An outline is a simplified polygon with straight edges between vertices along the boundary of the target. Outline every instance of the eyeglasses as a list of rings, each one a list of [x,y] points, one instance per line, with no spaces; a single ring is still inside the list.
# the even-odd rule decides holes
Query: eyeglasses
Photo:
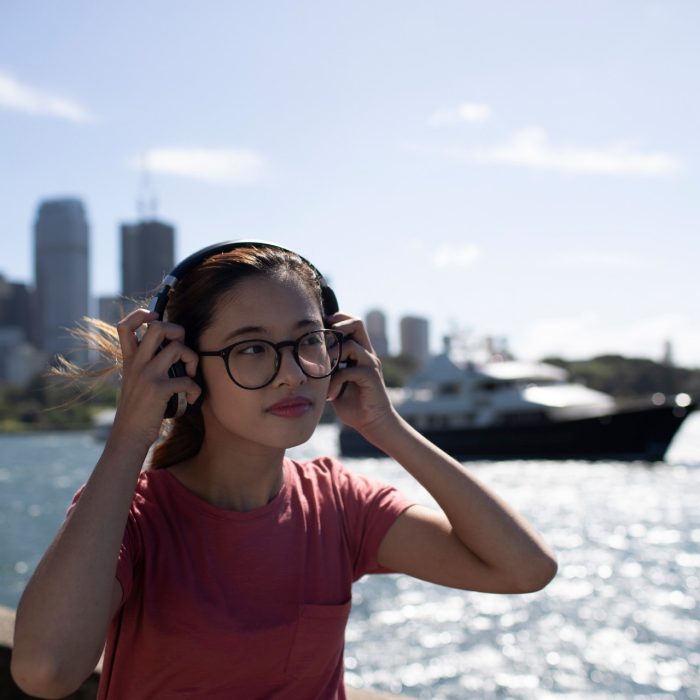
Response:
[[[343,334],[338,331],[324,329],[306,333],[294,341],[288,340],[277,343],[256,339],[240,341],[217,351],[198,352],[199,356],[218,356],[223,359],[229,376],[233,382],[242,388],[252,390],[262,388],[271,383],[277,375],[282,361],[281,348],[291,347],[296,362],[306,376],[313,378],[324,378],[330,376],[338,366],[341,357]]]

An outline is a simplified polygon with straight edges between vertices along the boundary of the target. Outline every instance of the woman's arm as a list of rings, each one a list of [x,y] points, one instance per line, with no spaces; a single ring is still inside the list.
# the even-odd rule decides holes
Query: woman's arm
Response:
[[[144,322],[153,321],[155,317],[142,309],[128,315],[118,327],[124,362],[124,372],[121,394],[113,429],[104,451],[73,510],[39,564],[22,597],[17,612],[11,670],[15,681],[26,692],[40,697],[61,698],[74,691],[94,669],[103,648],[109,623],[120,603],[121,589],[115,578],[118,555],[137,479],[150,446],[156,440],[167,401],[174,391],[186,391],[190,402],[196,399],[199,389],[189,377],[169,380],[166,369],[178,359],[185,361],[190,375],[194,374],[196,355],[182,344],[183,329],[170,324],[152,324],[140,345],[134,333]],[[164,338],[172,340],[161,353],[155,353]]]
[[[383,540],[378,555],[379,563],[388,568],[448,586],[486,592],[515,593],[533,592],[545,586],[556,575],[557,565],[554,555],[530,525],[491,490],[481,483],[460,464],[429,442],[397,416],[388,426],[385,422],[380,431],[364,436],[397,461],[422,484],[440,506],[442,513],[418,506],[408,509],[398,518]]]
[[[347,382],[347,388],[334,402],[338,417],[361,433],[365,438],[403,466],[434,498],[442,512],[418,506],[411,507],[398,518],[383,540],[378,553],[379,563],[391,569],[447,586],[488,592],[517,593],[535,591],[546,585],[555,575],[557,568],[555,556],[530,525],[501,499],[472,475],[459,463],[427,440],[404,421],[392,407],[384,388],[379,361],[373,353],[364,326],[359,320],[339,314],[333,318],[333,325],[351,338],[344,352],[354,365],[334,376],[330,396],[337,396],[343,382]]]
[[[65,522],[37,567],[23,594],[17,611],[11,671],[16,683],[27,693],[41,697],[60,698],[72,693],[95,668],[104,644],[108,626],[120,602],[121,589],[115,577],[118,555],[137,478],[147,451],[132,448],[128,445],[117,445],[110,439],[70,517]]]

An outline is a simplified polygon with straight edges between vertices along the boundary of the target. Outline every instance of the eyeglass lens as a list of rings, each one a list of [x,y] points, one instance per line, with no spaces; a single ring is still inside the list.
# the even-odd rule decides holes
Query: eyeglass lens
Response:
[[[277,372],[279,364],[278,358],[280,351],[271,343],[261,340],[237,342],[228,354],[228,369],[235,381],[246,388],[255,388],[263,386],[270,382]],[[295,346],[295,357],[304,374],[313,378],[322,378],[331,374],[339,360],[340,344],[335,332],[321,330],[306,334],[297,340]]]

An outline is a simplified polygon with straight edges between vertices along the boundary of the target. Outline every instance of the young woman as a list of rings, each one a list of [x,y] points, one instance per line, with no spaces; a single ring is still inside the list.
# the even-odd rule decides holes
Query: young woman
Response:
[[[380,366],[362,322],[327,304],[328,289],[317,271],[303,258],[275,245],[238,243],[200,257],[156,304],[156,312],[136,309],[119,323],[112,350],[104,337],[101,346],[118,358],[122,376],[121,392],[113,429],[98,463],[28,585],[17,611],[12,673],[20,688],[39,697],[60,698],[75,690],[92,671],[105,647],[100,698],[125,700],[187,698],[266,700],[343,699],[343,634],[350,609],[351,583],[367,573],[400,572],[446,586],[486,592],[518,593],[539,590],[556,574],[555,557],[528,524],[457,462],[424,439],[400,418],[387,398]],[[392,487],[357,476],[329,457],[301,463],[285,457],[285,449],[309,440],[329,400],[338,417],[399,463],[432,494],[439,511],[412,504]],[[163,424],[163,414],[173,394],[186,396],[188,412]],[[158,320],[167,301],[168,321]],[[179,362],[185,371],[168,373]]]

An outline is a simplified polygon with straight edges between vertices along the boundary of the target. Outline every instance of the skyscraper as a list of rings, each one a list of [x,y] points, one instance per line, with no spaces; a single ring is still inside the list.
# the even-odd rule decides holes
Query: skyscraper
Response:
[[[58,353],[69,354],[76,343],[65,330],[88,314],[89,292],[89,228],[82,202],[76,198],[45,200],[40,204],[35,225],[35,265],[37,342],[50,357]]]
[[[33,312],[31,292],[26,284],[8,281],[0,272],[0,328],[16,327],[20,329],[23,334],[23,340],[29,340],[33,338],[33,331],[32,322]]]
[[[175,229],[171,225],[155,220],[150,220],[131,224],[122,224],[121,229],[122,280],[122,295],[128,299],[136,299],[143,298],[156,288],[164,276],[174,268],[174,241]]]
[[[371,343],[375,351],[379,357],[384,357],[388,356],[388,344],[386,332],[386,318],[383,312],[375,309],[368,312],[366,316],[366,326]]]
[[[429,357],[429,324],[427,319],[418,317],[410,317],[403,317],[400,322],[401,354],[411,358],[415,361],[418,369],[423,368]]]

